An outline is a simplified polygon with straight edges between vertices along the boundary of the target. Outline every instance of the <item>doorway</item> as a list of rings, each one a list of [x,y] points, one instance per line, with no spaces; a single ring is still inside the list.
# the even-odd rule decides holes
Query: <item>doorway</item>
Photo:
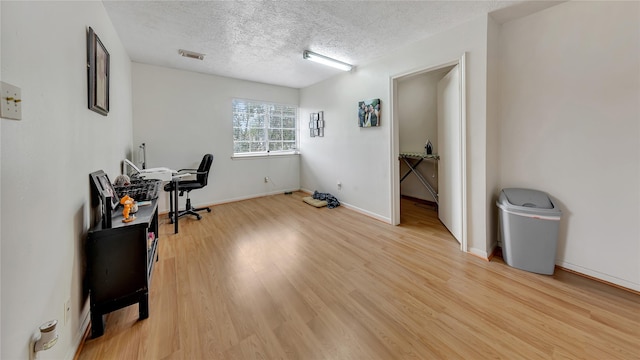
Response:
[[[460,249],[467,252],[466,225],[466,183],[465,179],[466,157],[465,145],[466,137],[464,54],[459,59],[433,67],[418,70],[392,77],[391,131],[392,221],[394,225],[400,224],[401,214],[400,199],[405,195],[437,204],[438,217],[460,244]],[[430,142],[433,153],[438,155],[439,159],[416,157],[412,163],[420,161],[413,173],[407,171],[409,163],[406,159],[406,153],[425,153],[426,142]],[[399,161],[402,153],[403,160]]]

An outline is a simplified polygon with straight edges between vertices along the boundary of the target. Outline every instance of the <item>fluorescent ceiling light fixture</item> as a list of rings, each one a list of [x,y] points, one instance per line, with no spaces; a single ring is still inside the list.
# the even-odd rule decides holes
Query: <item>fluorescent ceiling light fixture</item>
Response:
[[[203,54],[191,51],[180,49],[178,51],[181,56],[196,59],[203,60],[205,55],[206,54]]]
[[[353,68],[353,66],[349,64],[327,57],[307,50],[303,51],[303,58],[309,60],[345,71],[351,71]]]

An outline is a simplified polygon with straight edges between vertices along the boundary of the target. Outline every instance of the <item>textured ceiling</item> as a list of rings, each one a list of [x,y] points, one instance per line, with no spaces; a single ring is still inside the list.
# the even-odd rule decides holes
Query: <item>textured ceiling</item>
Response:
[[[508,6],[521,1],[114,1],[104,0],[104,5],[132,61],[160,66],[298,88],[307,87],[341,72],[303,59],[302,52],[306,49],[358,66],[366,64],[379,57],[401,47],[455,26],[483,14]],[[206,54],[204,61],[179,56],[178,48]]]

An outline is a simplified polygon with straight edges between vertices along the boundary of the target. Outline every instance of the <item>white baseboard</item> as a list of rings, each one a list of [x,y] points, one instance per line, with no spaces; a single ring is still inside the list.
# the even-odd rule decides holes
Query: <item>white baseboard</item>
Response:
[[[590,269],[577,265],[568,262],[557,260],[556,265],[575,272],[586,275],[590,277],[604,281],[618,286],[636,291],[640,291],[640,284],[631,282],[629,281],[612,276]]]
[[[385,217],[380,215],[360,208],[347,203],[341,202],[340,204],[346,208],[362,214],[387,223],[391,225],[391,220],[389,217]]]
[[[286,192],[292,192],[299,191],[299,189],[287,189],[275,190],[270,192],[253,194],[244,196],[224,199],[217,201],[213,203],[207,202],[209,203],[193,203],[192,206],[196,208],[213,206],[218,205],[234,202],[257,198],[271,195],[282,194]],[[159,209],[159,214],[167,214],[169,211],[168,207],[164,209]]]
[[[263,193],[259,193],[248,195],[237,197],[224,199],[216,202],[212,204],[211,203],[207,204],[202,204],[194,205],[194,207],[214,206],[217,205],[234,202],[246,200],[256,198],[280,194],[284,194],[286,192],[294,192],[300,190],[296,188],[297,189],[281,189]]]
[[[385,217],[375,213],[368,211],[347,203],[340,201],[340,205],[345,207],[346,208],[362,214],[387,223],[391,224],[391,220],[389,217]],[[315,192],[307,189],[301,188],[300,191],[310,194],[314,194],[312,193]]]
[[[76,354],[84,339],[85,334],[89,325],[90,319],[90,312],[89,299],[86,300],[85,306],[81,315],[81,321],[80,326],[74,337],[73,341],[65,357],[66,360],[73,360]]]
[[[481,258],[485,260],[489,260],[489,254],[493,253],[493,251],[489,252],[479,249],[475,248],[470,248],[469,247],[468,252],[473,255]]]

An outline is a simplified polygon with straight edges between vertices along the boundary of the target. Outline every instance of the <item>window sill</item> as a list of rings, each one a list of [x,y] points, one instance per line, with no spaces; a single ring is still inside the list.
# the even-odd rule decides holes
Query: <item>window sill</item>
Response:
[[[299,150],[294,152],[284,152],[262,153],[239,154],[232,155],[231,158],[233,160],[239,160],[256,159],[273,157],[296,156],[300,154]]]

